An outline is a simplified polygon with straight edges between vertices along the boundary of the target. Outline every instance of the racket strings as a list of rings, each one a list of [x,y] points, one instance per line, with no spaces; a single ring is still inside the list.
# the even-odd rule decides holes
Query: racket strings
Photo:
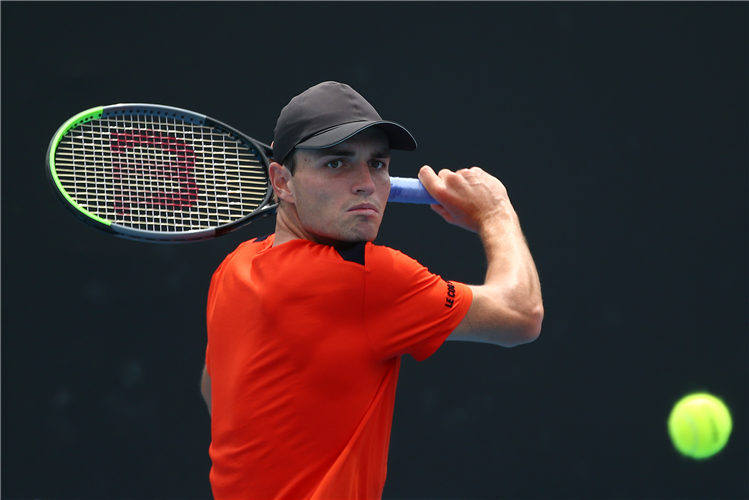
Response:
[[[69,131],[59,144],[55,158],[57,175],[64,189],[77,204],[94,215],[126,227],[159,232],[178,232],[215,228],[243,218],[255,211],[264,201],[268,190],[268,177],[258,152],[250,145],[216,129],[159,116],[117,116],[87,122]]]

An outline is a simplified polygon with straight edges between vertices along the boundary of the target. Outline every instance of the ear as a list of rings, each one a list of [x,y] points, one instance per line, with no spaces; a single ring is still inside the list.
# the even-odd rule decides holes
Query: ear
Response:
[[[271,184],[275,194],[279,199],[289,203],[294,203],[294,197],[289,185],[292,178],[291,172],[284,166],[276,162],[272,162],[269,166],[269,173]]]

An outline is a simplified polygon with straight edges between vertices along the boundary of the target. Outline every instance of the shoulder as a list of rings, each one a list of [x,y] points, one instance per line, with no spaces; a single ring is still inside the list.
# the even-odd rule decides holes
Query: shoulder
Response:
[[[235,255],[245,253],[256,253],[266,248],[272,247],[273,245],[275,234],[270,234],[255,238],[240,243],[237,248],[228,255],[227,258],[228,259]]]
[[[366,250],[366,257],[367,267],[389,268],[395,271],[400,270],[412,270],[419,269],[426,270],[426,268],[416,260],[398,250],[385,246],[376,245],[368,242]]]
[[[223,260],[215,272],[218,273],[223,270],[235,260],[243,260],[253,257],[263,250],[272,246],[274,239],[274,234],[270,234],[243,242],[223,259]]]

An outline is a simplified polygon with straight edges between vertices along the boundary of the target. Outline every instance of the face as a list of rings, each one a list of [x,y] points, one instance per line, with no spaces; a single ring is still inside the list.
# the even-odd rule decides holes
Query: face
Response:
[[[390,160],[389,144],[386,135],[375,127],[361,132],[343,143],[323,150],[302,150],[298,151],[295,173],[287,178],[287,193],[280,195],[284,201],[287,220],[296,236],[316,242],[330,245],[374,240],[379,230],[390,189],[390,181],[388,169]]]

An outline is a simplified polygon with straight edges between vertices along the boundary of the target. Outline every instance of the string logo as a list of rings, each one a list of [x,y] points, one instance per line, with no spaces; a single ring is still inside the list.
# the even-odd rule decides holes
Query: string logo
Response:
[[[110,133],[110,150],[112,154],[113,177],[117,188],[114,194],[114,208],[120,215],[129,215],[132,209],[144,208],[174,210],[189,208],[198,200],[198,188],[193,176],[195,167],[196,155],[192,147],[183,141],[160,131],[141,129],[123,132],[115,131]]]

